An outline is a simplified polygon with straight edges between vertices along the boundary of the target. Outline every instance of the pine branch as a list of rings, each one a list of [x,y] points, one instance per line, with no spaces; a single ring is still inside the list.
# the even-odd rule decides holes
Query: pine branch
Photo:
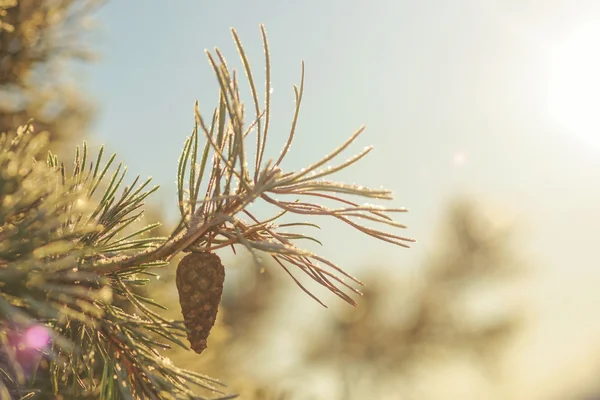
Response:
[[[295,244],[302,239],[320,243],[315,237],[292,231],[296,227],[319,227],[303,221],[279,222],[283,216],[328,215],[374,238],[404,247],[415,240],[382,229],[369,227],[364,222],[401,230],[404,226],[389,215],[407,210],[357,203],[346,197],[391,200],[391,192],[324,180],[331,175],[358,162],[371,151],[370,147],[334,167],[326,167],[364,131],[362,127],[331,153],[302,170],[286,172],[281,168],[295,136],[304,86],[304,64],[300,86],[294,88],[296,106],[287,141],[276,160],[265,160],[270,116],[270,58],[265,30],[261,25],[266,67],[265,105],[260,105],[251,67],[236,32],[232,32],[252,94],[254,113],[252,121],[246,126],[236,71],[230,71],[220,50],[206,53],[219,85],[219,100],[208,125],[196,102],[194,131],[186,140],[177,168],[178,204],[182,220],[167,239],[147,236],[157,224],[134,228],[134,222],[143,214],[144,202],[156,189],[136,177],[130,185],[122,188],[127,170],[120,164],[113,169],[116,154],[103,161],[103,148],[91,163],[86,144],[76,150],[72,169],[64,165],[57,156],[49,153],[46,164],[39,161],[46,137],[32,134],[31,126],[23,127],[13,139],[3,135],[0,144],[0,320],[23,341],[33,331],[39,340],[33,347],[48,364],[43,373],[50,378],[52,393],[77,397],[90,393],[104,398],[201,399],[190,388],[194,385],[224,397],[219,381],[175,367],[160,352],[173,346],[182,346],[187,327],[180,321],[166,320],[155,309],[162,306],[132,290],[147,283],[151,268],[164,266],[180,252],[210,252],[226,246],[244,246],[257,258],[257,252],[269,253],[303,291],[323,305],[292,273],[291,265],[345,301],[356,305],[349,293],[361,294],[354,286],[362,283],[332,262]],[[275,207],[275,215],[261,221],[247,209],[256,200]],[[254,161],[246,153],[247,141],[256,133]],[[119,306],[118,301],[133,305],[137,313],[129,313]],[[35,371],[21,371],[30,375],[34,388],[37,383]],[[335,208],[326,207],[319,201],[335,202]]]
[[[288,138],[277,160],[263,163],[266,146],[270,112],[270,59],[265,29],[261,26],[264,46],[267,80],[264,110],[259,103],[256,86],[247,56],[236,32],[232,32],[251,90],[255,112],[254,119],[248,128],[244,123],[244,106],[241,102],[238,84],[219,50],[215,50],[216,56],[206,52],[220,87],[219,104],[212,113],[211,123],[207,124],[200,112],[198,102],[195,107],[196,124],[192,135],[186,140],[178,167],[178,199],[182,219],[178,233],[157,248],[127,258],[119,257],[100,261],[95,267],[96,272],[109,273],[149,260],[168,259],[183,250],[210,251],[226,246],[243,245],[253,254],[258,250],[269,253],[278,263],[285,261],[296,266],[314,280],[351,304],[356,304],[337,284],[350,288],[341,277],[329,272],[328,268],[357,284],[362,284],[357,279],[347,274],[335,264],[312,253],[297,247],[293,242],[298,238],[319,241],[311,236],[296,236],[281,232],[274,222],[280,215],[266,223],[257,221],[246,209],[248,205],[260,199],[290,214],[331,216],[372,237],[403,247],[413,239],[363,225],[357,220],[366,220],[396,228],[405,228],[387,214],[408,211],[403,208],[386,208],[368,204],[360,205],[345,198],[346,195],[388,200],[392,198],[390,191],[329,181],[322,179],[354,164],[370,152],[368,148],[335,167],[320,169],[346,149],[363,132],[364,127],[358,130],[343,144],[328,155],[298,172],[283,172],[280,166],[288,153],[295,134],[304,86],[304,64],[299,88],[295,86],[296,107]],[[253,171],[248,171],[248,157],[245,150],[245,141],[254,127],[256,131],[256,157]],[[345,206],[338,209],[329,209],[316,202],[299,201],[301,197],[332,200]],[[256,223],[250,224],[236,216],[243,212]],[[279,199],[279,195],[291,195],[297,197],[293,202]],[[199,144],[201,134],[207,140],[201,153]],[[203,182],[204,173],[210,168],[209,182]],[[200,196],[200,187],[204,184],[207,192]]]

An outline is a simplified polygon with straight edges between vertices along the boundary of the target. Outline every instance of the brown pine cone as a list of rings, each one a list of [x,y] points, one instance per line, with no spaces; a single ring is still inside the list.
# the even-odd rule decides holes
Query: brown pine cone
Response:
[[[218,308],[222,295],[225,272],[220,259],[216,254],[208,252],[188,254],[179,262],[176,273],[176,283],[188,338],[192,349],[199,354],[207,347],[207,339],[216,319]]]

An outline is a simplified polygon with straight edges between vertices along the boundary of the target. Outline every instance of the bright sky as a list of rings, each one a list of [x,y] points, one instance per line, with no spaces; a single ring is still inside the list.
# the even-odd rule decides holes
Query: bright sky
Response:
[[[292,84],[299,82],[301,59],[306,62],[306,86],[297,139],[285,166],[297,169],[331,151],[363,123],[368,127],[352,154],[371,144],[376,148],[367,159],[339,177],[374,187],[385,186],[395,191],[395,205],[408,207],[411,212],[400,219],[410,226],[406,233],[419,241],[412,250],[394,249],[357,234],[344,234],[343,226],[325,224],[323,254],[351,269],[372,259],[399,269],[417,266],[431,246],[448,200],[463,194],[473,195],[514,216],[521,227],[519,249],[537,270],[528,292],[532,306],[539,314],[539,331],[533,332],[535,353],[550,359],[559,353],[577,359],[600,333],[600,317],[595,306],[600,300],[600,269],[596,260],[596,227],[600,225],[600,94],[600,3],[596,1],[536,0],[376,1],[300,1],[206,2],[182,0],[165,7],[165,1],[147,0],[140,2],[111,2],[100,12],[100,62],[87,70],[88,88],[97,101],[100,113],[94,130],[97,140],[118,153],[133,174],[150,175],[162,186],[160,201],[174,211],[176,162],[184,140],[193,127],[192,105],[197,98],[202,109],[211,112],[217,98],[216,83],[202,50],[219,46],[232,65],[238,63],[229,28],[236,27],[258,75],[263,69],[259,22],[266,25],[272,55],[273,125],[270,155],[276,157],[285,138],[293,107]],[[535,376],[536,365],[523,361],[520,368],[529,373],[525,387],[562,374],[563,367]],[[551,344],[557,340],[564,344],[559,350]]]

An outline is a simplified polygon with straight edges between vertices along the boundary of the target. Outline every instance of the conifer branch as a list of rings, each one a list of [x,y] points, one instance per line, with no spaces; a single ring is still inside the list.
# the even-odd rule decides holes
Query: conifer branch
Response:
[[[403,247],[415,240],[371,225],[394,229],[406,228],[390,216],[407,210],[355,203],[349,196],[383,200],[392,199],[390,191],[323,179],[358,162],[371,151],[369,147],[334,167],[325,167],[349,147],[365,128],[360,128],[338,148],[302,170],[285,172],[283,166],[295,136],[304,86],[304,63],[299,87],[294,86],[296,105],[287,140],[277,159],[265,159],[270,117],[270,58],[265,29],[261,26],[266,68],[265,102],[261,106],[250,63],[236,32],[231,30],[252,95],[254,114],[247,126],[236,72],[229,69],[221,51],[206,52],[219,86],[219,103],[206,120],[196,102],[194,109],[195,124],[191,136],[186,139],[178,164],[177,195],[181,220],[168,238],[148,236],[156,224],[136,228],[147,198],[158,189],[136,177],[131,184],[123,188],[127,170],[121,163],[114,167],[115,154],[104,163],[102,147],[93,162],[86,144],[76,150],[72,168],[64,164],[55,154],[47,154],[46,163],[39,162],[47,137],[33,134],[31,126],[22,127],[13,138],[6,134],[0,138],[0,325],[4,328],[0,340],[6,342],[11,331],[24,337],[33,330],[43,340],[36,349],[50,362],[46,370],[54,393],[68,389],[75,397],[82,393],[94,393],[102,398],[199,399],[191,388],[192,384],[224,396],[220,382],[173,366],[160,352],[173,346],[187,347],[181,340],[187,330],[181,321],[166,320],[155,309],[162,306],[132,289],[147,284],[152,268],[163,267],[180,252],[209,252],[228,246],[244,246],[258,259],[257,251],[269,254],[304,292],[324,305],[293,273],[290,265],[349,304],[356,305],[349,293],[361,294],[354,286],[362,283],[331,261],[296,245],[305,239],[320,244],[317,238],[293,230],[298,226],[320,228],[303,220],[308,216],[329,216],[377,239]],[[275,208],[274,216],[261,220],[247,209],[258,200]],[[127,312],[119,305],[124,302],[135,307],[136,313]],[[247,141],[255,133],[256,146],[247,146]],[[303,219],[280,222],[283,216]],[[338,206],[326,207],[321,201],[333,202]],[[247,148],[255,149],[253,162]]]

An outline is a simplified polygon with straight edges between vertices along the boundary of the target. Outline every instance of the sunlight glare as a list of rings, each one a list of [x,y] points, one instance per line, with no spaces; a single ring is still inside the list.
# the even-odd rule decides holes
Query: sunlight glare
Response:
[[[600,29],[597,24],[581,27],[551,47],[549,54],[547,84],[547,102],[548,111],[552,120],[568,133],[574,135],[600,150]]]

